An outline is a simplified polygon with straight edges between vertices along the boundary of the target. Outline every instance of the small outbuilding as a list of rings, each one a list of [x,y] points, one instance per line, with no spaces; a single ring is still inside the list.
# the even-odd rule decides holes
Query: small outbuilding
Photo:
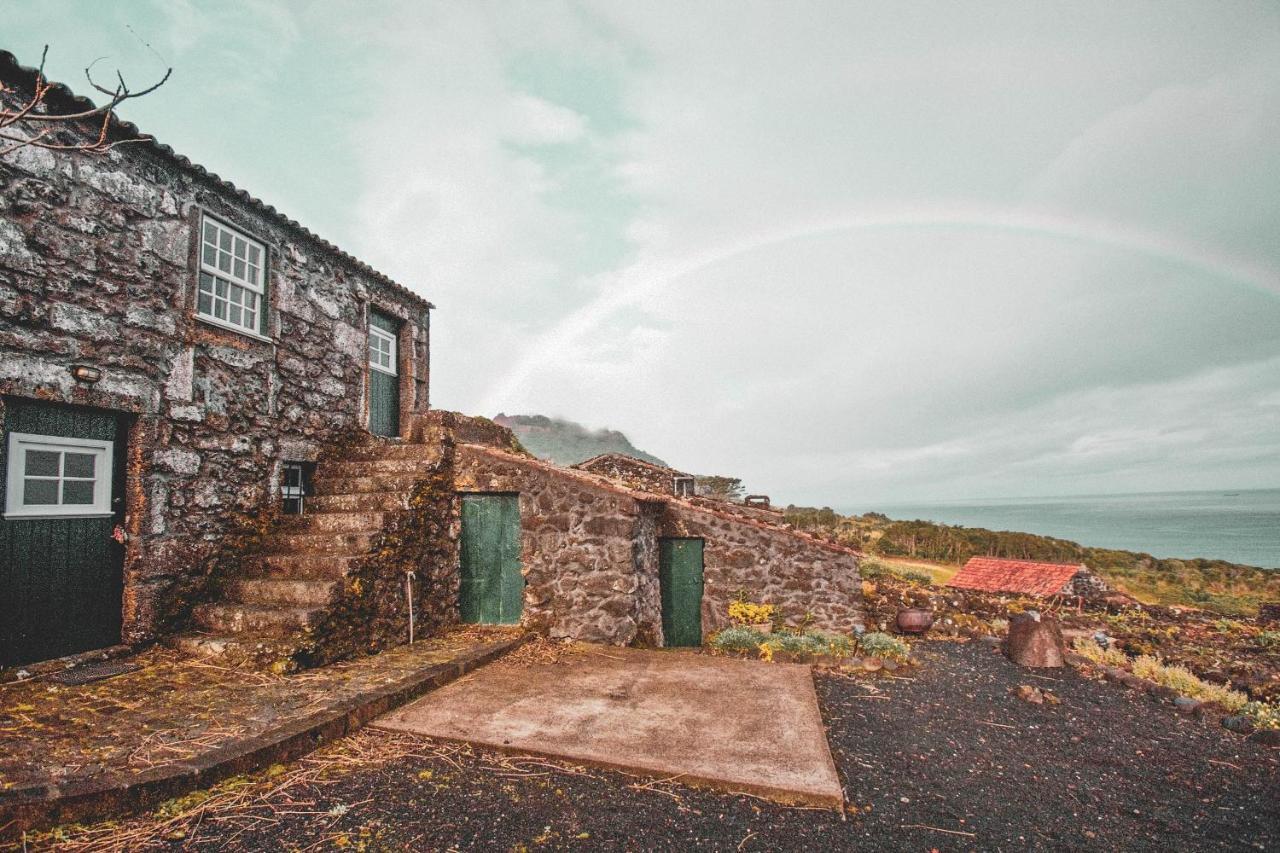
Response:
[[[1082,564],[1051,563],[977,556],[970,558],[961,570],[948,581],[946,585],[957,588],[1045,597],[1060,595],[1069,596],[1092,596],[1107,592],[1108,588],[1104,581]]]

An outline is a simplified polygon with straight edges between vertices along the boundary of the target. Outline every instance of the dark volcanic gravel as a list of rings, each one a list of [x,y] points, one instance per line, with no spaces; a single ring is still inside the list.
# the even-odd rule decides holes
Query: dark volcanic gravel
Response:
[[[1280,848],[1280,750],[1268,750],[1113,685],[1089,681],[1068,670],[1037,678],[979,644],[921,646],[925,666],[906,679],[882,679],[872,683],[821,676],[818,688],[850,807],[847,820],[832,812],[783,808],[759,800],[665,785],[635,789],[645,781],[604,771],[576,774],[532,763],[523,770],[546,775],[519,775],[480,755],[458,756],[456,764],[434,757],[404,758],[307,790],[305,808],[282,806],[269,823],[206,824],[174,846],[208,849],[272,849],[301,847],[390,849],[831,850],[1067,849],[1120,850],[1271,849]],[[1020,683],[1048,688],[1063,700],[1061,705],[1030,705],[1007,694]]]

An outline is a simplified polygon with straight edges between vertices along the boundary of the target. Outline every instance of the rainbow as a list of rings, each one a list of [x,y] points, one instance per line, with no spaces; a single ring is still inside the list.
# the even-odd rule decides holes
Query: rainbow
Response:
[[[641,303],[683,278],[736,257],[764,248],[797,240],[861,230],[938,228],[990,230],[1085,243],[1149,257],[1272,295],[1280,295],[1280,272],[1252,261],[1130,224],[1025,208],[997,208],[967,203],[856,213],[789,225],[780,229],[761,231],[673,260],[641,261],[611,275],[603,293],[562,320],[527,349],[523,358],[492,388],[480,411],[500,411],[536,369],[569,349],[575,340],[625,306]]]

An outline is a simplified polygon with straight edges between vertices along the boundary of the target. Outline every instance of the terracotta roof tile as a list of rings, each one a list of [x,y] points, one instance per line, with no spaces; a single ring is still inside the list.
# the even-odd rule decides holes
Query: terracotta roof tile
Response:
[[[1038,596],[1051,596],[1059,593],[1077,572],[1086,568],[1081,564],[1063,564],[1004,559],[989,557],[972,557],[961,570],[948,581],[947,585],[953,587],[989,591],[1017,593]]]

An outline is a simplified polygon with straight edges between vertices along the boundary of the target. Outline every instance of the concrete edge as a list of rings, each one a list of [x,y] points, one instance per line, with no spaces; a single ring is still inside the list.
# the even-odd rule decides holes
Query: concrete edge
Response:
[[[695,774],[681,774],[673,776],[666,772],[630,764],[507,745],[481,740],[426,735],[401,728],[373,725],[376,730],[410,735],[437,742],[472,746],[508,755],[544,758],[563,764],[584,766],[621,773],[626,775],[676,783],[688,787],[708,790],[731,795],[747,795],[767,800],[785,806],[817,807],[840,811],[844,808],[843,790],[839,798],[824,796],[766,784],[743,784]]]
[[[86,822],[140,812],[193,790],[209,787],[227,778],[296,759],[359,729],[371,720],[491,662],[527,641],[528,635],[487,643],[446,663],[434,664],[379,689],[341,702],[253,737],[237,741],[187,760],[154,767],[137,774],[111,771],[87,780],[75,780],[59,785],[44,784],[11,790],[0,795],[0,838],[68,822]]]

